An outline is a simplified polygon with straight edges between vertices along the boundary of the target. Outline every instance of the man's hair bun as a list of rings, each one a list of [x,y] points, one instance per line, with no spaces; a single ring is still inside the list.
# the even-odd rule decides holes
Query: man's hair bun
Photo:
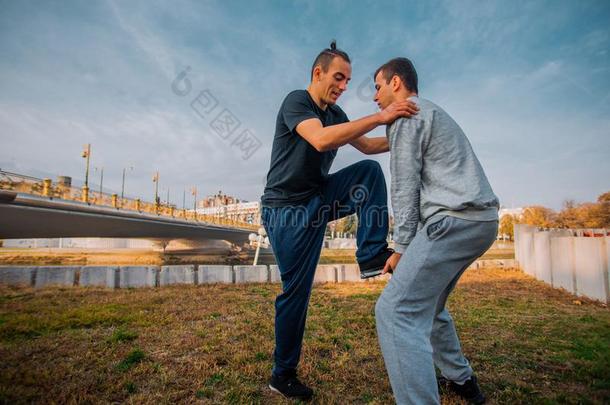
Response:
[[[351,64],[349,56],[343,51],[337,48],[336,40],[334,39],[330,42],[330,47],[323,50],[319,53],[314,62],[312,66],[311,73],[311,79],[313,76],[314,70],[316,66],[320,65],[323,71],[327,72],[331,62],[335,57],[339,57],[346,62]]]

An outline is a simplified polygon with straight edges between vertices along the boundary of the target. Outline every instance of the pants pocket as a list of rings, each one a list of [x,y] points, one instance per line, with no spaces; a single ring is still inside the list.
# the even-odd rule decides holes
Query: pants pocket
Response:
[[[427,238],[431,241],[437,240],[441,238],[448,232],[451,227],[453,223],[454,218],[450,216],[445,216],[440,219],[431,223],[426,226],[426,234]]]

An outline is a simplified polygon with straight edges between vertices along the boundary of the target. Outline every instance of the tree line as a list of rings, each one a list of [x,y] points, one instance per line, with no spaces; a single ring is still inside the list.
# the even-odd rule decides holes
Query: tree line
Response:
[[[557,211],[547,207],[536,205],[525,207],[522,214],[517,216],[508,214],[501,217],[499,227],[499,234],[509,235],[510,241],[514,239],[513,225],[518,223],[531,225],[543,228],[567,228],[571,229],[592,228],[610,228],[610,191],[599,196],[596,202],[577,203],[573,200],[565,201],[561,210]],[[349,235],[355,235],[357,230],[358,222],[356,215],[351,215],[330,223],[327,232],[328,236]],[[391,226],[394,218],[390,217]]]
[[[546,207],[537,205],[525,207],[523,213],[519,216],[507,214],[502,217],[500,221],[499,233],[509,235],[511,241],[514,237],[513,225],[517,223],[522,224],[526,224],[543,228],[567,228],[571,229],[588,228],[610,228],[610,192],[606,192],[598,197],[596,202],[587,202],[579,204],[572,200],[568,200],[564,202],[562,209],[558,212]]]

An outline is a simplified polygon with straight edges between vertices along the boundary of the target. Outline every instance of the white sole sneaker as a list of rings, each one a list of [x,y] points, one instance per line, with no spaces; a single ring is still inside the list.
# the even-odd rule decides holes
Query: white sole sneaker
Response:
[[[268,386],[271,390],[272,391],[281,395],[287,398],[282,392],[275,388],[270,384]]]

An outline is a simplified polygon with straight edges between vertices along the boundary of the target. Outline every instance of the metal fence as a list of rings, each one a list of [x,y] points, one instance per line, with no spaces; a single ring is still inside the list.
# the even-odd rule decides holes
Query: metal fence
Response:
[[[233,218],[225,217],[221,214],[215,215],[199,214],[191,210],[179,209],[173,205],[143,201],[139,199],[121,198],[116,194],[97,192],[82,188],[73,187],[60,182],[54,182],[50,179],[42,179],[30,176],[0,170],[0,190],[4,190],[56,199],[84,202],[90,205],[113,207],[118,210],[130,211],[144,213],[150,213],[169,218],[178,218],[224,226],[254,230],[259,229],[257,225],[240,221]]]

